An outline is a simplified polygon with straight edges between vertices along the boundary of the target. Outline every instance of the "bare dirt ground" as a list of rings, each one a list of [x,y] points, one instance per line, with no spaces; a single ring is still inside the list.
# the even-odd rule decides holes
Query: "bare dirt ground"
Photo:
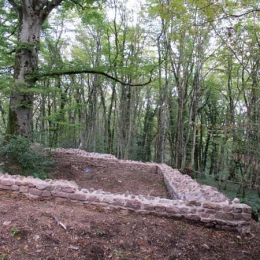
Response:
[[[0,260],[5,259],[19,260],[32,259],[54,260],[59,259],[83,259],[94,260],[125,259],[188,260],[213,260],[218,259],[225,260],[260,259],[260,224],[252,221],[252,233],[244,237],[234,233],[206,228],[199,224],[185,222],[187,221],[148,215],[140,215],[124,210],[107,210],[100,207],[71,203],[61,200],[49,201],[30,199],[22,195],[14,194],[7,191],[0,191]],[[124,173],[105,171],[101,172],[94,169],[87,173],[82,165],[68,165],[68,157],[73,155],[60,156],[55,156],[57,163],[56,177],[74,180],[82,187],[89,188],[101,189],[113,192],[124,193],[127,189],[130,193],[139,194],[149,194],[154,196],[169,197],[159,176],[155,175],[153,177],[131,172]]]
[[[55,176],[56,179],[62,179],[71,180],[75,181],[80,188],[85,188],[89,189],[92,188],[96,189],[101,189],[108,192],[117,193],[128,193],[138,195],[140,194],[145,195],[156,196],[164,198],[170,198],[164,183],[163,177],[157,174],[148,173],[135,171],[122,171],[118,169],[113,169],[101,167],[94,167],[85,163],[78,163],[77,164],[78,160],[70,158],[79,157],[75,154],[55,153],[54,158],[57,164],[56,165],[57,168]],[[82,157],[82,161],[84,161],[84,157]],[[69,163],[72,161],[73,163]]]

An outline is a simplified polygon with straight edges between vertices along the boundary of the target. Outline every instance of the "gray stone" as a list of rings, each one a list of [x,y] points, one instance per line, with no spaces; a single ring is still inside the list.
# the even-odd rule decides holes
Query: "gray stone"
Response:
[[[51,196],[51,192],[47,190],[43,190],[42,192],[42,196],[45,197],[50,197]]]
[[[12,185],[11,188],[11,190],[16,191],[18,191],[19,190],[19,186],[17,185]]]
[[[234,208],[232,205],[224,205],[226,206],[222,206],[224,207],[222,208],[224,212],[232,212]]]
[[[15,180],[15,185],[22,186],[24,185],[24,182],[21,180]]]
[[[189,213],[189,208],[185,207],[178,207],[180,215],[181,214],[185,214]]]
[[[28,188],[33,188],[37,186],[34,184],[34,183],[26,181],[25,183],[24,181],[24,185],[30,187]]]
[[[10,186],[15,184],[15,181],[11,179],[2,179],[1,181],[0,179],[0,184],[7,186]]]
[[[50,192],[52,193],[50,194],[54,197],[67,198],[68,198],[68,195],[70,194],[62,192],[54,190]]]
[[[251,214],[252,212],[252,208],[245,204],[242,204],[243,210],[244,213]]]
[[[86,194],[82,193],[72,193],[68,194],[68,197],[73,200],[85,201],[87,199]]]
[[[29,189],[29,187],[27,186],[20,186],[19,189],[20,192],[23,193],[27,193]]]
[[[113,204],[116,205],[120,206],[124,206],[125,202],[125,200],[121,198],[114,198],[113,200]]]
[[[242,213],[242,207],[240,208],[233,208],[233,211],[231,212],[236,213]]]
[[[242,221],[246,220],[244,221],[250,221],[251,219],[251,215],[250,214],[246,214],[240,213],[242,214],[234,214],[234,220],[244,220]]]
[[[206,201],[206,202],[203,203],[203,207],[205,208],[212,209],[217,209],[217,210],[221,209],[221,204],[218,204]]]
[[[209,223],[214,221],[210,218],[201,217],[200,220],[200,221],[204,223]]]
[[[11,190],[11,186],[7,185],[9,186],[5,185],[1,185],[0,183],[0,189],[7,190]]]
[[[205,209],[205,211],[203,212],[210,214],[215,214],[216,212],[216,210],[212,209]]]
[[[131,208],[136,209],[140,209],[141,207],[141,205],[140,201],[134,200],[127,200],[125,204],[125,206]]]
[[[29,191],[30,194],[40,196],[42,195],[42,190],[39,190],[35,188],[30,188]]]
[[[151,204],[143,203],[142,205],[142,209],[151,212],[149,211],[154,211],[154,206]]]
[[[155,206],[154,208],[156,212],[165,212],[166,210],[167,209],[163,206]]]
[[[233,220],[234,218],[234,214],[231,213],[219,212],[217,213],[216,214],[216,218],[224,220]]]
[[[99,197],[94,195],[87,195],[86,198],[87,201],[92,202],[97,202],[101,201]]]
[[[76,189],[75,187],[68,186],[64,186],[66,187],[61,187],[61,191],[64,192],[69,193],[73,193],[77,190]]]
[[[184,204],[186,204],[186,206],[201,206],[201,202],[197,201],[188,201]]]

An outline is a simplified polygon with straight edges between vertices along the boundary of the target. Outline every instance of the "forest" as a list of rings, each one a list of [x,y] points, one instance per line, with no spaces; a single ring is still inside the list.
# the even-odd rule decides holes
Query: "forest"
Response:
[[[49,147],[79,148],[87,151],[112,154],[120,159],[164,163],[189,174],[204,183],[208,182],[235,193],[254,206],[256,213],[260,211],[260,164],[259,159],[260,149],[260,90],[259,86],[260,50],[260,2],[255,0],[240,1],[232,0],[145,0],[141,1],[105,0],[0,0],[0,138],[8,142],[9,136],[18,136]]]

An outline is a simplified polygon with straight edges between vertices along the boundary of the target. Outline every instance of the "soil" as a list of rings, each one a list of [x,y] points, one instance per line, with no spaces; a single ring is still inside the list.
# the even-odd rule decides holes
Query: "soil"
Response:
[[[57,169],[54,175],[54,179],[63,179],[75,181],[80,188],[95,189],[101,189],[108,192],[123,194],[128,193],[138,195],[140,194],[145,195],[156,196],[164,198],[170,198],[168,193],[162,176],[160,175],[151,173],[134,171],[124,171],[117,169],[113,169],[101,167],[96,167],[83,163],[79,163],[78,156],[77,154],[55,153],[53,157],[56,163],[54,167]],[[82,157],[82,161],[84,161],[84,157]],[[75,163],[67,163],[72,161]]]
[[[207,228],[197,223],[193,223],[183,220],[147,215],[141,215],[125,210],[108,210],[101,207],[67,202],[63,200],[49,201],[37,199],[31,199],[20,194],[15,194],[8,191],[0,191],[0,259],[10,259],[14,260],[37,259],[51,260],[62,259],[114,260],[118,259],[163,260],[172,260],[176,259],[183,260],[213,260],[218,259],[225,260],[260,259],[260,224],[252,220],[251,233],[245,236],[235,233]],[[133,172],[120,172],[96,169],[86,172],[82,165],[68,165],[68,156],[77,156],[72,154],[64,156],[55,155],[57,169],[55,177],[75,180],[80,187],[100,189],[117,193],[149,194],[154,196],[169,197],[159,175],[154,176]]]

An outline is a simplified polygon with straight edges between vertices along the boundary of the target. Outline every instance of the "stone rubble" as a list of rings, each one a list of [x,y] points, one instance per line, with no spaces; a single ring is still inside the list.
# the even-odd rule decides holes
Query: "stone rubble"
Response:
[[[200,222],[207,226],[214,227],[219,229],[237,231],[243,234],[250,232],[251,211],[251,207],[245,204],[240,204],[238,199],[232,201],[213,187],[199,184],[189,176],[181,174],[178,170],[173,169],[165,164],[147,163],[132,161],[119,160],[112,155],[89,153],[82,150],[74,149],[56,149],[55,152],[73,153],[77,153],[80,162],[85,161],[90,165],[97,167],[108,167],[126,170],[137,170],[154,174],[163,174],[165,183],[172,199],[168,199],[157,197],[127,194],[113,194],[102,190],[86,189],[81,189],[74,181],[58,180],[43,180],[31,177],[24,177],[17,175],[0,174],[0,189],[7,190],[18,193],[22,193],[31,197],[41,197],[45,199],[65,199],[74,202],[79,202],[85,204],[89,204],[100,205],[107,208],[125,209],[126,210],[138,212],[142,214],[152,214],[177,218],[183,218]]]
[[[99,158],[118,159],[114,155],[108,154],[102,154],[90,152],[86,152],[86,151],[80,149],[68,148],[69,149],[63,148],[52,148],[51,151],[62,153],[73,154],[77,154],[81,156],[83,156],[90,157],[88,156]]]

